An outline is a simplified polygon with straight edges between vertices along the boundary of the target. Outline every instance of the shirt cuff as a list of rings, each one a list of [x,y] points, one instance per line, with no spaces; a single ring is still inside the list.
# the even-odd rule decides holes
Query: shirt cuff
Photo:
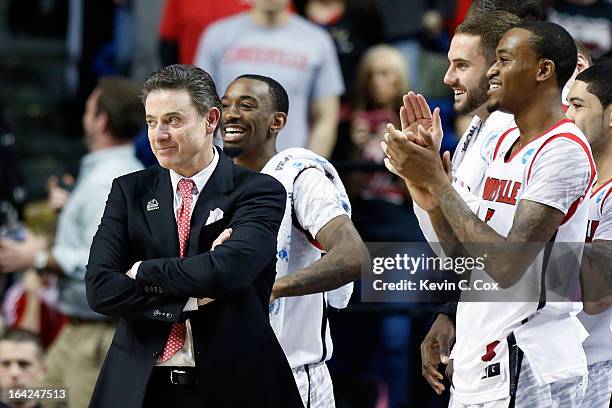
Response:
[[[126,273],[126,275],[135,280],[136,279],[136,275],[139,267],[142,262],[143,261],[137,261]]]
[[[190,297],[192,298],[189,298],[185,305],[183,309],[183,312],[191,311],[196,310],[198,309],[198,305],[197,298]]]

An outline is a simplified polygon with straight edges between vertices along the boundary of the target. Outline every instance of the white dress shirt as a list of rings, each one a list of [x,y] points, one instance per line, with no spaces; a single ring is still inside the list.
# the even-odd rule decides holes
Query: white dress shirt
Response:
[[[185,321],[187,328],[185,342],[182,349],[176,352],[171,358],[164,362],[159,357],[156,362],[155,366],[188,366],[195,367],[195,362],[193,348],[192,332],[189,319]],[[210,178],[218,163],[219,157],[215,148],[213,148],[214,154],[213,158],[210,164],[198,173],[189,178],[195,182],[195,187],[192,192],[193,197],[190,212],[192,213],[201,192]],[[173,170],[169,170],[171,182],[174,193],[173,205],[175,217],[177,217],[178,211],[182,204],[182,197],[178,188],[178,183],[181,179],[185,178]],[[183,310],[184,311],[197,310],[198,307],[196,298],[189,298]],[[140,261],[135,263],[127,273],[132,279],[136,279],[136,274],[141,262]]]

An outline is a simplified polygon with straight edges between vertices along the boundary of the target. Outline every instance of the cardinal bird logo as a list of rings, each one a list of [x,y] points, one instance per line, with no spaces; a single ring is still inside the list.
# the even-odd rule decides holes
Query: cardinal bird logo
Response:
[[[496,346],[501,342],[498,341],[494,341],[486,346],[486,353],[481,357],[482,361],[487,362],[492,360],[496,355],[495,351],[494,350]]]

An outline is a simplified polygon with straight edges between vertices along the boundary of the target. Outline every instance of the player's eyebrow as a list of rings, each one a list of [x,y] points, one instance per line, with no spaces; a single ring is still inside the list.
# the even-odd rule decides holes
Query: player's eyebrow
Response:
[[[571,97],[570,99],[569,97],[569,102],[579,102],[583,103],[585,102],[584,99],[583,99],[579,97]]]

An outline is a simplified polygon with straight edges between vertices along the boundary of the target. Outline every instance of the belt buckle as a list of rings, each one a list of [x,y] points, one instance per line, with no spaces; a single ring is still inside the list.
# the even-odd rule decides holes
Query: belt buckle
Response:
[[[170,371],[170,380],[171,384],[176,385],[181,385],[179,374],[186,374],[187,372],[183,370],[174,369]],[[177,374],[177,376],[175,380],[174,374]]]

